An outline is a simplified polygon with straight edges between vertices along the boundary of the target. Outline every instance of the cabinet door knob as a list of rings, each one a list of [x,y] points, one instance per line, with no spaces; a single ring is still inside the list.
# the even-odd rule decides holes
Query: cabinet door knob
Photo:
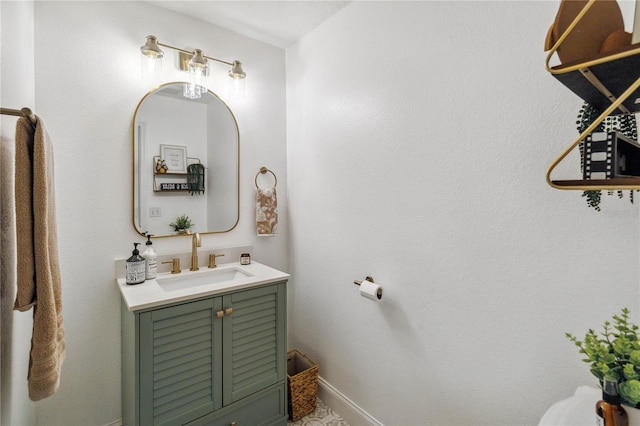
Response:
[[[224,310],[224,314],[227,315],[231,315],[233,312],[233,308],[227,308]]]
[[[236,421],[232,421],[230,424],[230,426],[237,426],[237,422]]]
[[[224,317],[225,314],[224,311],[217,311],[215,315],[216,318],[220,318]]]

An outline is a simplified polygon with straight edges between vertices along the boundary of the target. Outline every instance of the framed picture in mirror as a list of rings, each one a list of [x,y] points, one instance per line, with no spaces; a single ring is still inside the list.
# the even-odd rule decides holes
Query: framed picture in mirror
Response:
[[[170,145],[160,144],[161,154],[161,158],[165,163],[168,169],[167,172],[172,173],[187,173],[187,146]]]

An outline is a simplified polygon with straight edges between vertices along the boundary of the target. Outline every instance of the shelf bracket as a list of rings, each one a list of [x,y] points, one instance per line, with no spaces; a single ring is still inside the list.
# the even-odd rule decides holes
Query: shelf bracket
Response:
[[[609,90],[593,73],[589,68],[581,68],[579,70],[583,77],[593,85],[599,91],[604,95],[605,95],[610,102],[615,102],[617,99],[615,95],[609,91]],[[624,105],[620,104],[618,108],[624,113],[628,114],[632,113]]]

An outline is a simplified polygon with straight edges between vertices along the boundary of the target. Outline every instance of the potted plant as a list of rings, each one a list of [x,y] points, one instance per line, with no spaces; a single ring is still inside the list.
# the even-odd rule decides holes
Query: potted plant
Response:
[[[618,381],[618,390],[624,404],[636,408],[640,408],[640,343],[638,335],[638,326],[629,322],[629,309],[623,308],[620,315],[613,315],[613,322],[605,321],[603,325],[603,330],[600,334],[590,328],[586,334],[583,341],[578,340],[575,336],[570,333],[565,334],[580,350],[578,352],[585,355],[584,362],[590,364],[590,372],[598,378],[601,386],[605,377]]]
[[[174,223],[170,223],[170,226],[174,228],[174,230],[180,234],[188,233],[188,231],[192,226],[196,226],[191,221],[189,217],[185,213],[175,219]]]

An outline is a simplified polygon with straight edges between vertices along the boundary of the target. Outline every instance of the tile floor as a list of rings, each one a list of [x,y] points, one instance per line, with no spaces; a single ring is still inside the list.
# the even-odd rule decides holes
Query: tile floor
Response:
[[[288,426],[350,426],[341,417],[328,407],[319,399],[317,399],[316,411],[295,422],[288,422]]]

